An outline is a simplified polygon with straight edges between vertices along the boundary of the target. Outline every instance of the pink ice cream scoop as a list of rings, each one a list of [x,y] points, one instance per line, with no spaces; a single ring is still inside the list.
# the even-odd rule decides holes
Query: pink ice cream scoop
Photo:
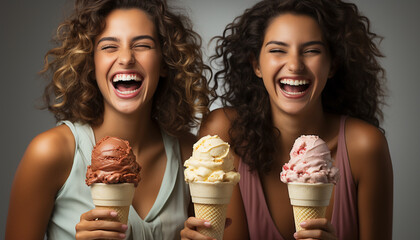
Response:
[[[311,135],[303,135],[296,140],[290,153],[290,161],[283,166],[280,176],[281,181],[285,183],[291,182],[312,183],[331,183],[335,184],[338,180],[339,176],[339,172],[337,168],[332,165],[333,161],[331,157],[330,151],[325,142],[317,136]]]

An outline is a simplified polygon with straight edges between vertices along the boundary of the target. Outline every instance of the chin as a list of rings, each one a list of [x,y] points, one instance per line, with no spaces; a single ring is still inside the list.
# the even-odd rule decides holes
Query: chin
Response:
[[[303,103],[289,102],[287,103],[279,104],[275,104],[275,108],[277,108],[279,112],[283,113],[287,115],[292,115],[297,116],[307,111],[307,107],[308,107],[307,103]]]

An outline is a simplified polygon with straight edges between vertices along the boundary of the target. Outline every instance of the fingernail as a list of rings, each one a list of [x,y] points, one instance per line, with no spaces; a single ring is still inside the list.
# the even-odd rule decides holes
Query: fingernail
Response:
[[[115,217],[119,214],[118,213],[113,211],[111,213],[110,211],[110,215],[113,217]]]
[[[304,227],[308,224],[304,221],[300,223],[301,228],[302,227]]]
[[[120,232],[119,236],[122,240],[123,239],[127,236],[125,234],[121,233]]]
[[[293,236],[296,240],[297,236],[297,232],[296,231],[293,235]]]
[[[128,225],[124,224],[123,223],[122,228],[123,230],[127,230],[128,229]]]
[[[204,224],[206,227],[211,227],[211,223],[207,221],[205,221]]]

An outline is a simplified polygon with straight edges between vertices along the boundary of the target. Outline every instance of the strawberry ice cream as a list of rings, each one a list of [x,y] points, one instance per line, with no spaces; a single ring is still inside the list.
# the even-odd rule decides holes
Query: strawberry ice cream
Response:
[[[289,182],[314,183],[336,183],[339,177],[339,173],[336,167],[332,166],[333,162],[328,148],[325,142],[317,136],[311,135],[303,135],[296,140],[290,153],[290,161],[284,165],[280,177],[282,182],[288,183]]]
[[[327,207],[329,204],[332,191],[334,185],[337,181],[339,177],[338,169],[332,165],[333,161],[331,157],[330,151],[325,142],[317,136],[312,135],[306,136],[305,135],[298,138],[295,142],[290,153],[290,161],[284,165],[280,175],[281,181],[287,183],[290,201],[293,208],[295,223],[295,227],[297,231],[303,230],[299,223],[307,219],[320,218],[325,217]]]

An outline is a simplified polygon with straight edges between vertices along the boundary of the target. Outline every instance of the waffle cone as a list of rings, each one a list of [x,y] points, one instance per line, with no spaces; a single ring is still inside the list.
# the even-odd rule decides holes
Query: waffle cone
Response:
[[[113,210],[118,213],[117,217],[117,221],[126,224],[128,223],[128,218],[130,206],[95,206],[97,210],[98,209],[104,209]],[[103,219],[103,220],[112,221],[116,221],[115,218],[111,218],[107,219]]]
[[[194,203],[195,217],[201,219],[205,219],[211,223],[211,228],[198,228],[197,231],[207,236],[214,238],[218,240],[222,240],[224,232],[227,206],[230,200],[232,194],[233,188],[236,183],[226,182],[215,183],[201,182],[190,182],[189,185],[192,198],[192,202]]]
[[[110,209],[116,211],[118,215],[118,220],[122,223],[127,224],[128,220],[128,216],[130,207],[134,194],[135,189],[134,184],[130,183],[112,184],[95,183],[91,185],[91,192],[94,205],[98,209]],[[115,221],[115,219],[105,219],[103,220]]]
[[[325,184],[321,183],[312,184],[314,183],[288,183],[288,190],[291,203],[293,207],[296,231],[302,230],[300,223],[308,219],[321,218],[325,217],[326,208],[329,204],[330,199],[333,187],[333,184],[329,183]]]
[[[222,240],[223,238],[225,223],[227,204],[206,204],[194,203],[195,216],[200,219],[205,219],[211,223],[211,228],[198,228],[197,231],[207,236],[214,238],[218,240]]]
[[[308,219],[322,218],[325,217],[326,208],[328,207],[324,206],[314,207],[304,206],[293,206],[294,217],[295,221],[295,225],[296,231],[302,230],[302,228],[300,225],[300,223]]]

